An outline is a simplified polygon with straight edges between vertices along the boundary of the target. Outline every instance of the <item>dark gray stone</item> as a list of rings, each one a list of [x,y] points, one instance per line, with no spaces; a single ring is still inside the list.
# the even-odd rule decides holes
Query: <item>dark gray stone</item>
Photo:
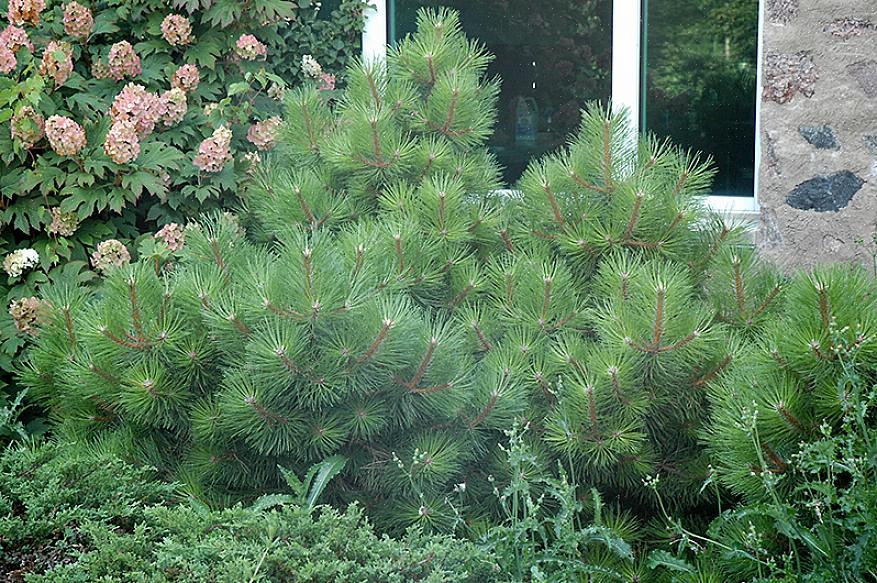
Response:
[[[871,21],[859,18],[848,17],[846,18],[840,18],[828,23],[823,26],[823,31],[838,37],[844,40],[847,40],[853,37],[862,35],[863,33],[872,31],[876,28]]]
[[[799,127],[799,133],[805,140],[818,149],[838,150],[840,146],[833,130],[830,126],[824,125],[822,126]]]
[[[877,135],[864,135],[864,141],[866,146],[870,153],[877,156]]]
[[[766,5],[767,15],[770,22],[776,24],[787,24],[797,15],[799,6],[799,0],[767,0]]]
[[[803,210],[815,210],[821,212],[831,211],[836,212],[846,207],[854,196],[864,184],[863,180],[848,169],[828,176],[818,176],[797,185],[791,193],[787,196],[786,201],[791,207]]]
[[[768,53],[765,58],[763,89],[763,99],[783,104],[790,102],[797,93],[809,98],[814,95],[814,87],[819,76],[810,53],[805,51],[792,54],[787,54],[772,52]]]
[[[847,66],[847,71],[857,82],[867,97],[872,98],[877,97],[877,61],[873,60],[865,60]]]

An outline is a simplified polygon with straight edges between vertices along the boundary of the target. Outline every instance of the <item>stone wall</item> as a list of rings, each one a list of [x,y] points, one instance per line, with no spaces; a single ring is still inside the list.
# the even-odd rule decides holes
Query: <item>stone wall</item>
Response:
[[[759,196],[762,217],[757,240],[763,252],[782,265],[809,266],[822,261],[870,261],[877,218],[877,0],[766,0],[761,126],[762,150]]]

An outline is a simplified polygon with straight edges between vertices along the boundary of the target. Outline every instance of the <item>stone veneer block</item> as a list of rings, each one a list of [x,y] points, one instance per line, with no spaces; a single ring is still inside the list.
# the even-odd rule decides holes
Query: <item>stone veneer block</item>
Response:
[[[866,60],[857,62],[847,66],[847,71],[857,82],[867,97],[872,98],[877,97],[877,60]]]
[[[794,208],[802,210],[815,210],[821,212],[836,212],[846,207],[855,195],[864,185],[864,181],[848,169],[828,176],[818,176],[797,185],[785,201]]]
[[[799,0],[766,0],[766,7],[768,21],[774,24],[787,24],[797,15],[799,6]]]
[[[803,51],[793,54],[788,54],[769,52],[765,59],[763,89],[763,99],[781,103],[789,103],[797,93],[809,98],[813,96],[815,84],[819,77],[816,67],[809,52]]]
[[[846,18],[840,18],[828,23],[823,26],[823,31],[846,40],[856,36],[875,30],[874,24],[869,20],[858,18],[848,17]]]
[[[809,143],[818,149],[831,150],[838,150],[840,147],[833,130],[830,126],[824,125],[822,126],[808,126],[799,128],[799,134]]]

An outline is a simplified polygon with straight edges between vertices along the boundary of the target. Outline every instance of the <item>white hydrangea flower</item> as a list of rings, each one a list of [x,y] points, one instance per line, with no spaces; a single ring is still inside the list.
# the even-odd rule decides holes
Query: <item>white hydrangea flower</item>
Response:
[[[3,263],[3,268],[10,277],[19,277],[26,271],[30,270],[38,264],[39,260],[39,255],[37,251],[31,248],[16,250],[6,256]]]

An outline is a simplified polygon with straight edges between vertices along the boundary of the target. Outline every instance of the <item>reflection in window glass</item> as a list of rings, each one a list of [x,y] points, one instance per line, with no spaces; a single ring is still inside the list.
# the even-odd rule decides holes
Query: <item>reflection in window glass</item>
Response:
[[[713,195],[752,196],[754,192],[757,46],[758,32],[758,0],[643,0],[643,58],[644,92],[642,119],[644,127],[662,137],[670,137],[677,143],[712,155],[718,168]]]
[[[414,31],[417,10],[422,7],[446,6],[460,11],[463,28],[467,34],[485,44],[496,57],[489,70],[489,75],[498,75],[502,80],[497,129],[490,146],[505,169],[504,178],[511,185],[522,175],[530,159],[558,148],[578,126],[581,110],[587,101],[595,100],[608,101],[610,94],[612,0],[443,0],[390,0],[388,6],[390,43]]]

